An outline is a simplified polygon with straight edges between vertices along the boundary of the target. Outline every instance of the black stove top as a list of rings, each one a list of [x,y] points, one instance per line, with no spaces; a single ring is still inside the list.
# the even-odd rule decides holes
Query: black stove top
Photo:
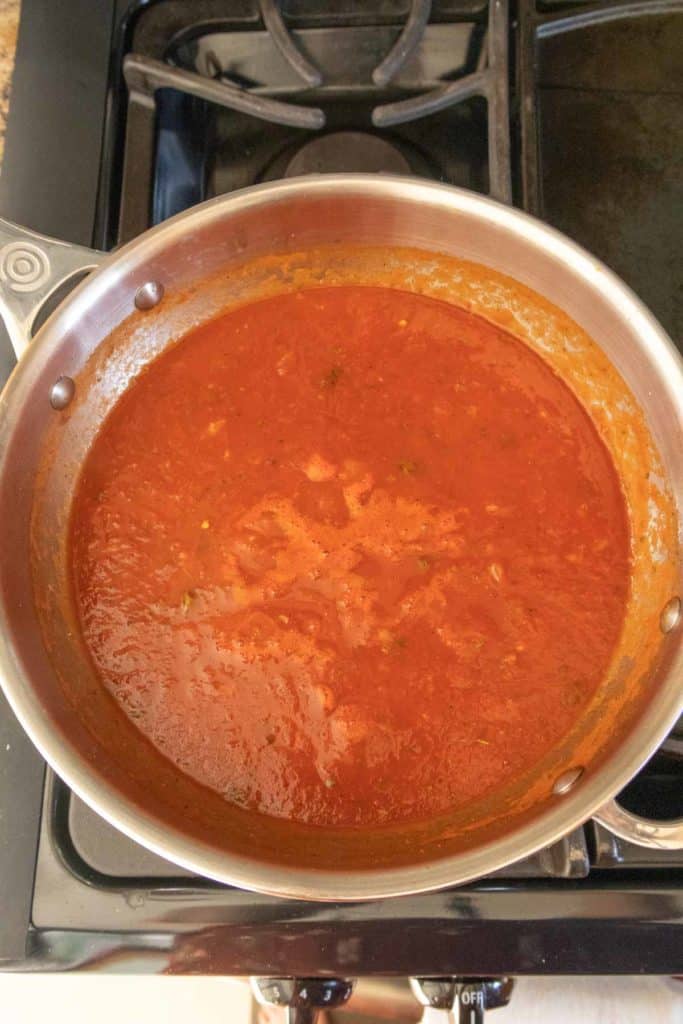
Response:
[[[606,260],[646,301],[675,338],[681,338],[683,307],[677,287],[683,186],[676,164],[683,145],[683,78],[680,67],[683,15],[679,0],[615,3],[610,0],[518,0],[436,0],[430,5],[400,0],[285,0],[278,5],[246,0],[160,0],[130,5],[127,0],[69,0],[56,6],[24,0],[0,203],[1,213],[36,229],[84,244],[108,248],[196,202],[260,181],[315,171],[356,170],[413,174],[464,186],[522,206],[549,220]],[[591,822],[548,849],[479,883],[435,894],[356,905],[319,905],[259,896],[196,878],[140,848],[93,813],[44,766],[0,700],[0,969],[124,968],[185,973],[317,975],[323,974],[682,973],[683,962],[683,853],[652,852],[627,844]],[[683,817],[683,739],[673,736],[621,797],[626,806],[648,816]],[[12,362],[7,348],[0,359],[3,380]]]

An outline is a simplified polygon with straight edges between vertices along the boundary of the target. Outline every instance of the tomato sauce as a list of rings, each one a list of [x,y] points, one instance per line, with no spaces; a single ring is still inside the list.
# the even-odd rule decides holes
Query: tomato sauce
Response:
[[[629,586],[629,540],[626,507],[612,460],[587,413],[560,378],[530,349],[494,324],[437,300],[386,288],[346,286],[305,290],[252,303],[195,329],[143,371],[113,409],[88,455],[72,509],[71,548],[74,591],[86,643],[103,683],[146,737],[185,772],[240,806],[313,824],[355,826],[413,820],[463,806],[533,766],[575,723],[606,671],[621,628]]]

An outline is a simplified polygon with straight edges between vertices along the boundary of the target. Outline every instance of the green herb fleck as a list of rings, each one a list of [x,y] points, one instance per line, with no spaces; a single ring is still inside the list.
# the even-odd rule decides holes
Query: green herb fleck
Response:
[[[403,459],[399,461],[398,466],[399,470],[405,475],[410,475],[414,474],[417,470],[417,463],[413,460],[407,459]]]
[[[427,571],[430,567],[431,564],[430,559],[425,556],[419,556],[417,559],[417,564],[418,568],[422,571]]]
[[[329,390],[334,388],[336,386],[343,374],[343,369],[340,365],[335,365],[323,376],[321,383],[321,388]]]

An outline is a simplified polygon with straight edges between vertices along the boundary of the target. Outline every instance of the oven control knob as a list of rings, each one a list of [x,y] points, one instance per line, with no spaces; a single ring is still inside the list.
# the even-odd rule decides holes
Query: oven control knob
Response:
[[[425,1008],[422,1019],[423,1023],[432,1022],[436,1024],[448,1021],[454,1024],[481,1024],[486,1010],[491,1010],[507,1005],[511,996],[514,983],[513,979],[508,977],[492,978],[455,977],[411,978],[411,987],[417,999]]]
[[[260,1004],[287,1008],[287,1024],[314,1024],[320,1010],[336,1008],[345,1003],[351,995],[353,988],[353,980],[335,978],[251,978],[252,993]]]

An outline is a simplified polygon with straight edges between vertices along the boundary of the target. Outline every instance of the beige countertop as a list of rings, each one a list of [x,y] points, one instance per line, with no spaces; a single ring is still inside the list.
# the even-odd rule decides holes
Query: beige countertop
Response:
[[[14,64],[14,60],[19,20],[20,0],[0,0],[0,162],[2,158],[5,130],[9,107],[11,88],[11,80]]]

